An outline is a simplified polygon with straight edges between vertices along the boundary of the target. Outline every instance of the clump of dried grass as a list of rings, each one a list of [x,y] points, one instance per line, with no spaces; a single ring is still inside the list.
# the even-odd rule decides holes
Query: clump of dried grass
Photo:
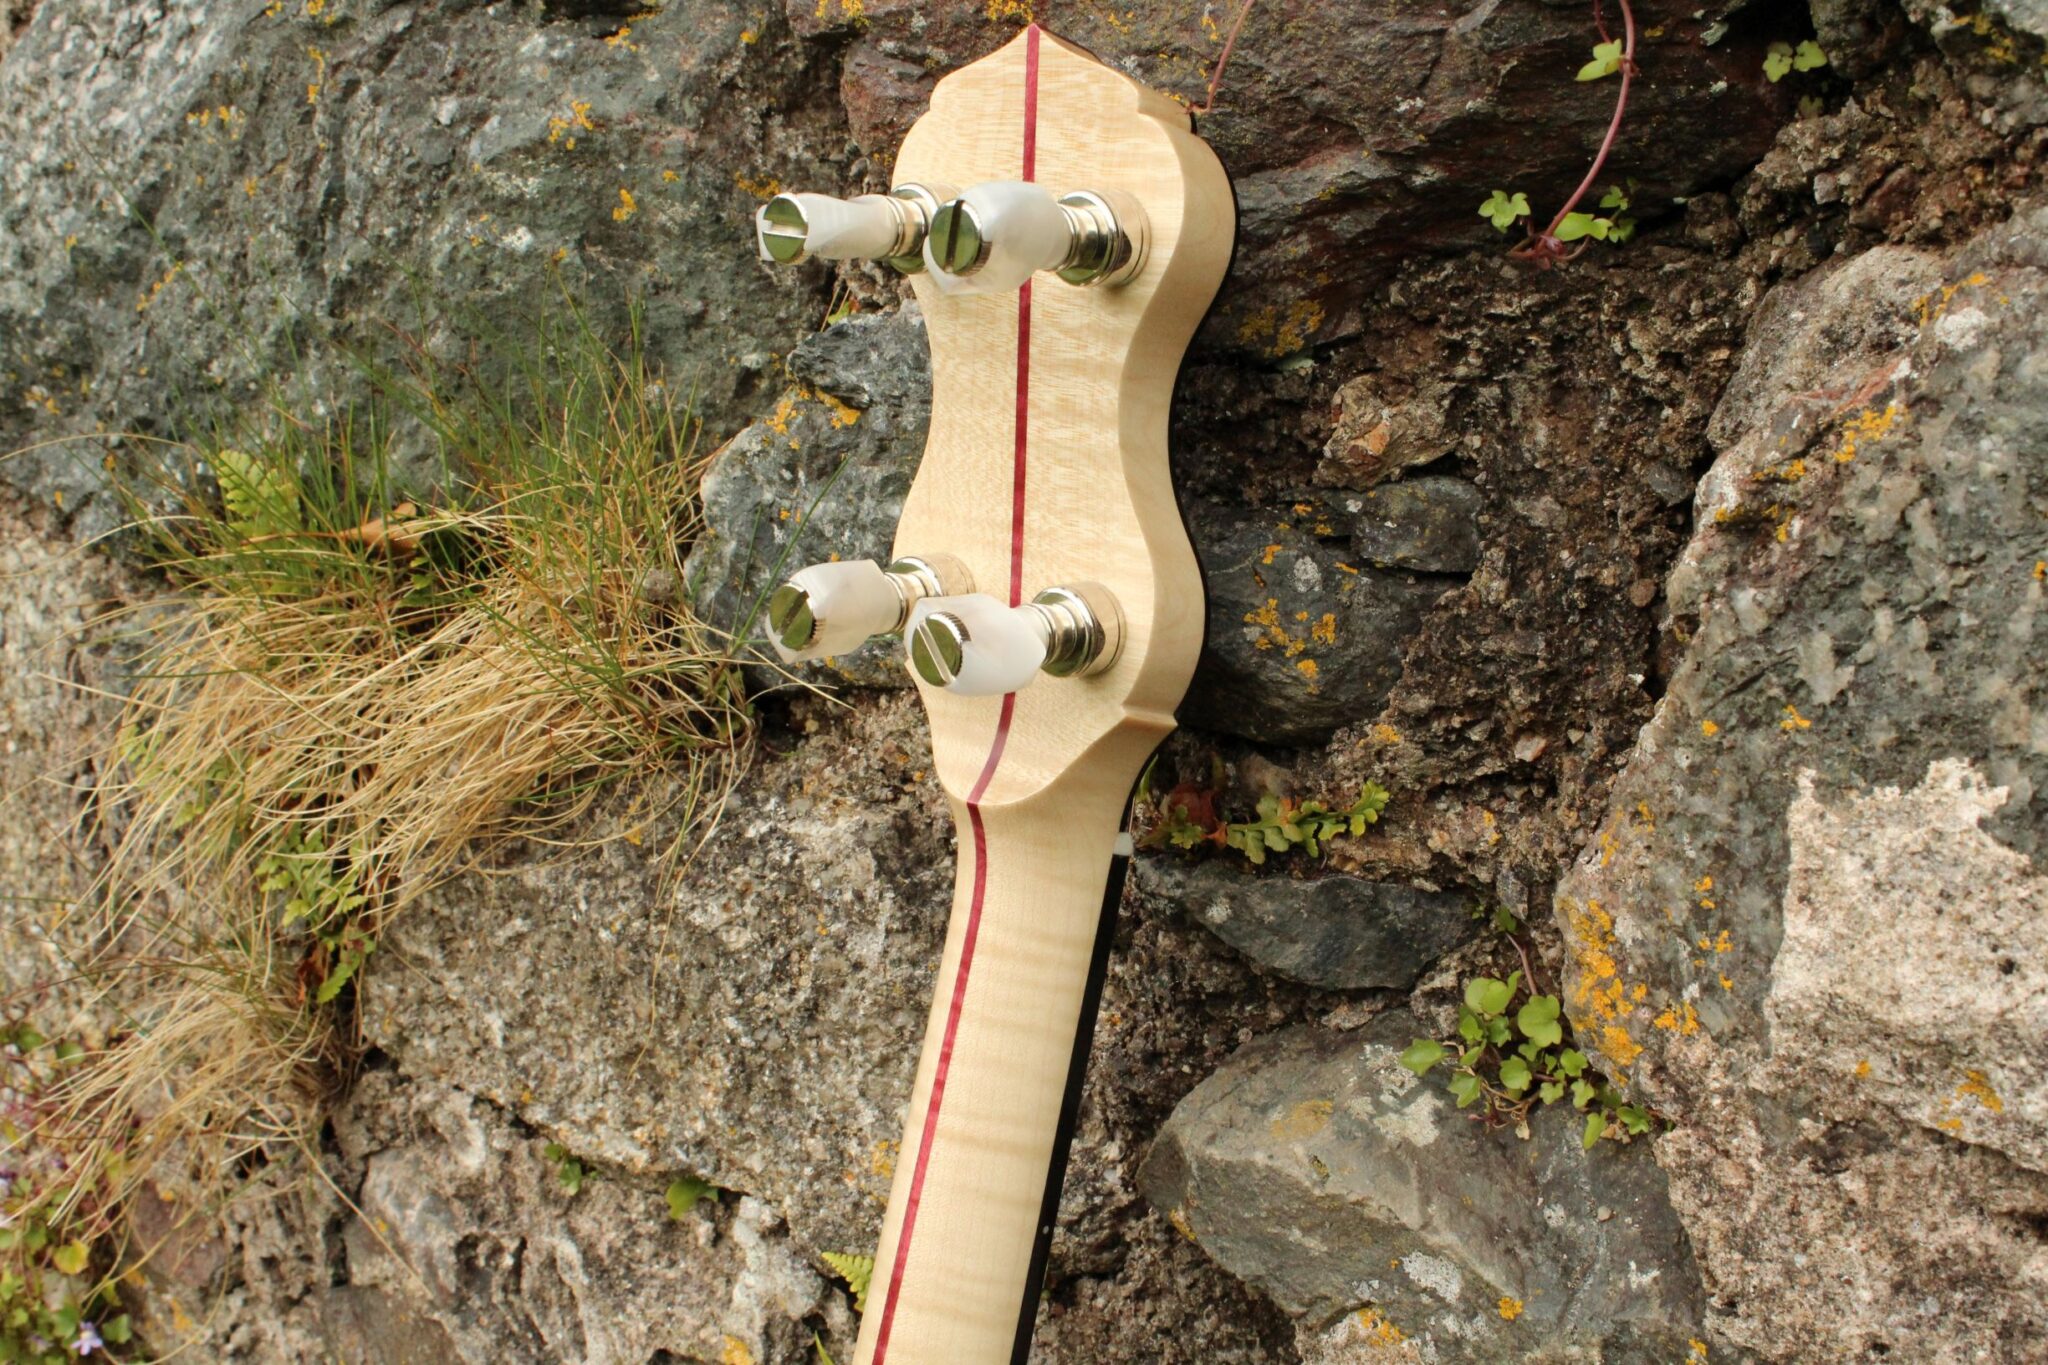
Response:
[[[119,733],[117,775],[98,792],[110,855],[103,886],[105,988],[133,1025],[57,1078],[42,1099],[42,1137],[64,1147],[75,1175],[42,1210],[52,1223],[89,1214],[94,1236],[112,1231],[111,1211],[172,1152],[197,1210],[255,1153],[309,1138],[347,1053],[349,982],[408,903],[513,839],[563,843],[621,778],[662,773],[663,809],[636,808],[628,833],[665,816],[682,854],[707,831],[748,751],[749,713],[725,641],[690,614],[681,561],[698,529],[693,426],[635,353],[614,355],[575,322],[544,337],[513,390],[431,364],[378,378],[392,404],[375,416],[311,423],[278,406],[156,481],[176,503],[140,519],[156,561],[180,591],[173,609],[152,621]],[[397,432],[426,433],[462,487],[443,499],[403,498],[391,488],[392,445]]]

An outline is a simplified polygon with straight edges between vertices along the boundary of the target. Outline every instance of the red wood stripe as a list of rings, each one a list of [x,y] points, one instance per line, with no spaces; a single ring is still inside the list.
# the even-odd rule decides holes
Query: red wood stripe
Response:
[[[932,1150],[975,951],[987,885],[987,844],[979,803],[992,780],[1005,749],[1014,713],[1015,693],[1003,697],[991,750],[967,798],[974,870],[970,904],[938,1058],[876,1341],[874,1365],[884,1365]],[[1031,285],[1027,280],[1019,294],[1014,434],[1009,601],[1013,607],[1021,602],[1027,460],[1030,353]],[[1040,28],[1034,23],[1026,29],[1026,46],[1022,180],[1035,180]]]

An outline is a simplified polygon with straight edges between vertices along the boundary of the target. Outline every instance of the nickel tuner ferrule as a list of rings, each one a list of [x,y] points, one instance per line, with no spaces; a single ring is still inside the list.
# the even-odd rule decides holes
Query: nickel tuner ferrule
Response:
[[[1026,182],[992,182],[974,187],[937,207],[925,245],[925,256],[936,284],[952,292],[994,292],[1017,288],[1038,271],[1051,271],[1070,284],[1115,286],[1131,282],[1143,268],[1149,245],[1149,229],[1142,209],[1132,197],[1115,191],[1078,191],[1055,197],[1041,186]]]
[[[784,193],[771,198],[756,214],[757,243],[762,260],[780,264],[793,264],[812,257],[831,260],[880,259],[905,274],[924,270],[923,246],[936,210],[951,193],[949,188],[906,183],[885,194],[870,194],[844,200],[816,193]]]
[[[784,663],[802,662],[848,653],[873,637],[903,631],[914,606],[921,600],[972,591],[972,582],[962,567],[948,558],[934,556],[900,558],[884,568],[872,560],[844,561],[813,565],[798,571],[771,593],[766,610],[771,644]]]
[[[1041,672],[1056,676],[1084,676],[1107,671],[1121,654],[1124,630],[1121,610],[1112,594],[1098,583],[1047,588],[1029,602],[1013,608],[984,593],[919,601],[911,610],[907,640],[910,669],[925,683],[966,696],[1002,695],[1022,689]]]

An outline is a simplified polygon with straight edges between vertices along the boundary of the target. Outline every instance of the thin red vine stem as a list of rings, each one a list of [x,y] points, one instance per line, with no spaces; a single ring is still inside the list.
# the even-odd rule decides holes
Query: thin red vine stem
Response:
[[[1544,236],[1553,238],[1564,220],[1594,185],[1617,138],[1625,113],[1631,81],[1635,71],[1634,55],[1636,32],[1629,0],[1618,0],[1624,23],[1624,47],[1619,67],[1621,83],[1614,112],[1603,141],[1585,177],[1552,221]],[[1608,41],[1599,0],[1594,1],[1594,19],[1604,41]]]
[[[1206,115],[1213,109],[1218,88],[1242,28],[1256,0],[1244,0],[1228,33],[1209,82],[1205,99],[1201,105],[1190,108],[1189,113],[1197,116]]]

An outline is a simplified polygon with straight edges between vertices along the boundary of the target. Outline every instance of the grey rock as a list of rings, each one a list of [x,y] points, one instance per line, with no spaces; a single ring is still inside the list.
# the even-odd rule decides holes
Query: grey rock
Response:
[[[341,1152],[364,1167],[359,1209],[340,1232],[350,1279],[338,1303],[332,1290],[320,1316],[333,1338],[362,1341],[388,1361],[423,1360],[430,1345],[462,1361],[543,1360],[596,1363],[650,1358],[796,1360],[810,1347],[813,1323],[842,1340],[854,1321],[844,1295],[826,1283],[823,1265],[792,1248],[787,1229],[765,1204],[741,1195],[705,1198],[679,1223],[668,1216],[662,1173],[600,1170],[574,1194],[561,1187],[544,1136],[521,1130],[504,1111],[463,1091],[386,1074],[367,1076],[336,1121]]]
[[[760,400],[765,368],[825,311],[822,273],[776,278],[754,261],[748,215],[770,180],[836,190],[845,125],[829,87],[801,78],[811,58],[776,13],[730,0],[710,0],[631,15],[608,4],[570,21],[529,4],[293,4],[267,9],[264,0],[42,3],[0,69],[0,451],[75,436],[0,464],[0,476],[102,529],[122,515],[112,498],[88,506],[133,446],[108,432],[169,436],[234,427],[269,402],[317,416],[364,404],[373,390],[354,357],[403,368],[415,344],[443,360],[477,361],[465,342],[495,336],[479,363],[510,367],[517,349],[539,345],[530,321],[566,285],[599,335],[621,338],[634,305],[650,359],[684,390],[714,437],[729,435]],[[442,480],[438,446],[424,428],[402,423],[396,434],[415,482]]]
[[[716,454],[703,483],[705,529],[687,563],[685,576],[699,614],[767,658],[761,607],[780,578],[806,565],[836,558],[888,560],[901,507],[923,451],[930,418],[929,361],[921,313],[908,303],[899,312],[851,318],[804,341],[791,356],[788,370],[799,385],[784,395],[774,413],[745,429]],[[880,638],[850,655],[797,669],[799,677],[888,687],[909,685],[897,643]]]
[[[1468,480],[1446,477],[1420,477],[1382,485],[1365,491],[1337,493],[1316,502],[1342,517],[1350,532],[1352,552],[1359,561],[1378,567],[1442,574],[1470,574],[1480,558],[1482,495]]]
[[[1682,1360],[1700,1329],[1699,1285],[1689,1250],[1646,1142],[1582,1149],[1575,1113],[1562,1104],[1539,1108],[1526,1141],[1468,1120],[1436,1080],[1416,1077],[1397,1063],[1400,1051],[1426,1026],[1398,1010],[1351,1034],[1301,1026],[1255,1041],[1188,1095],[1165,1125],[1140,1177],[1145,1194],[1206,1251],[1296,1315],[1302,1335],[1314,1341],[1342,1315],[1362,1307],[1438,1362],[1572,1361],[1659,1362]]]
[[[1712,426],[1720,454],[1700,490],[1696,531],[1668,585],[1683,655],[1615,791],[1603,831],[1559,886],[1556,910],[1573,973],[1564,998],[1574,1023],[1678,1127],[1658,1148],[1700,1259],[1719,1339],[1771,1358],[2015,1359],[2048,1332],[2039,1292],[2039,1210],[2048,1209],[2048,1098],[2044,1098],[2042,854],[2048,847],[2048,750],[2038,718],[2043,671],[2041,507],[2048,506],[2048,251],[2048,213],[2037,209],[1949,255],[1880,250],[1776,290],[1758,315],[1738,379]]]
[[[1217,857],[1200,859],[1170,854],[1139,858],[1131,868],[1136,895],[1178,907],[1262,967],[1295,981],[1327,989],[1409,988],[1431,964],[1469,937],[1474,927],[1469,896],[1365,879],[1340,873],[1298,879],[1276,871],[1248,872]]]
[[[1343,542],[1350,530],[1340,514],[1311,501],[1263,514],[1196,503],[1188,509],[1207,594],[1207,629],[1200,665],[1181,713],[1184,723],[1265,742],[1298,744],[1325,738],[1338,726],[1375,715],[1400,675],[1402,643],[1415,633],[1425,610],[1460,580],[1432,574],[1384,570],[1357,563]],[[1375,519],[1365,537],[1421,563],[1460,562],[1460,544],[1470,533],[1412,501],[1408,519]]]

